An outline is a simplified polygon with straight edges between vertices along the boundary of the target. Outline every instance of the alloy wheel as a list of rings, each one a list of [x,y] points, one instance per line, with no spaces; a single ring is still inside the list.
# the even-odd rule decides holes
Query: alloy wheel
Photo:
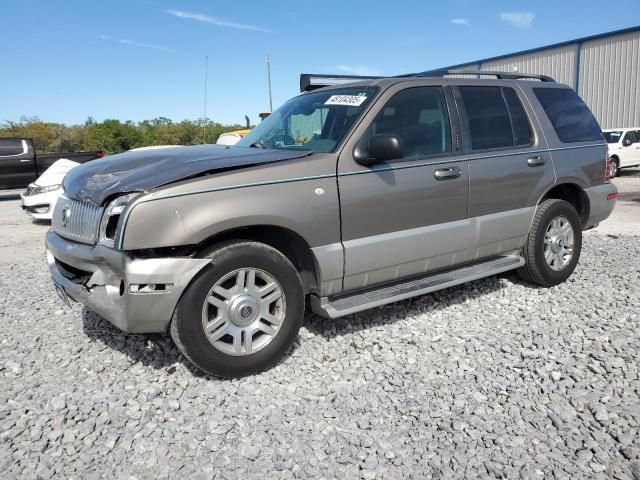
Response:
[[[204,303],[202,311],[202,325],[207,338],[214,348],[228,355],[241,356],[253,354],[270,343],[278,333],[283,322],[286,309],[285,296],[282,287],[275,278],[263,270],[252,268],[244,268],[230,272],[218,280],[210,290]]]
[[[549,224],[545,232],[544,243],[544,257],[547,264],[553,271],[561,271],[570,263],[573,256],[574,246],[574,233],[573,228],[569,220],[563,216],[557,216]]]

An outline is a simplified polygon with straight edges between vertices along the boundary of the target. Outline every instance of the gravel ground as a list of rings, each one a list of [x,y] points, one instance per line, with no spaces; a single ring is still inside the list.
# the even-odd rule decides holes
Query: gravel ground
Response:
[[[612,237],[591,232],[585,235],[582,261],[568,283],[548,290],[527,286],[512,275],[491,278],[335,321],[309,316],[293,350],[277,367],[258,376],[230,381],[206,377],[184,363],[167,335],[123,335],[99,317],[79,307],[65,309],[53,294],[38,237],[24,243],[25,254],[0,257],[0,379],[0,478],[15,478],[377,478],[591,478],[640,479],[640,310],[637,305],[640,288],[640,237]]]

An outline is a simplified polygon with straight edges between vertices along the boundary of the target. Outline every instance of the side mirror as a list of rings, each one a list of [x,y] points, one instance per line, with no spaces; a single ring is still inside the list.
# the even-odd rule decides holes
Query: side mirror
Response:
[[[626,137],[623,141],[623,146],[627,147],[631,145],[632,145],[632,143],[631,139],[627,138]]]
[[[394,134],[377,134],[370,138],[366,149],[359,146],[354,150],[354,157],[357,163],[366,166],[370,166],[382,162],[390,160],[399,159],[403,157],[403,146],[402,139],[398,136]]]

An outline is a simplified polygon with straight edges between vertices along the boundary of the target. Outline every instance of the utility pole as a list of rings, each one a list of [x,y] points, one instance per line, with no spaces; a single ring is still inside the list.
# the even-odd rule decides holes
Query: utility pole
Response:
[[[208,60],[208,55],[205,58],[205,65],[204,88],[203,111],[203,144],[206,143],[206,137],[207,115],[206,111],[207,105],[207,94]]]
[[[268,78],[268,90],[269,96],[270,114],[273,110],[272,103],[272,97],[271,76],[271,59],[269,55],[267,55],[265,61],[266,59]]]

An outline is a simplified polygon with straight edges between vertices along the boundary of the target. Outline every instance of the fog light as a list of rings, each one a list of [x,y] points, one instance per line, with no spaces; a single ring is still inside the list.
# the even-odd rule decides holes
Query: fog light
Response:
[[[166,291],[171,284],[130,284],[129,289],[129,293],[153,293],[157,292],[161,293]]]

